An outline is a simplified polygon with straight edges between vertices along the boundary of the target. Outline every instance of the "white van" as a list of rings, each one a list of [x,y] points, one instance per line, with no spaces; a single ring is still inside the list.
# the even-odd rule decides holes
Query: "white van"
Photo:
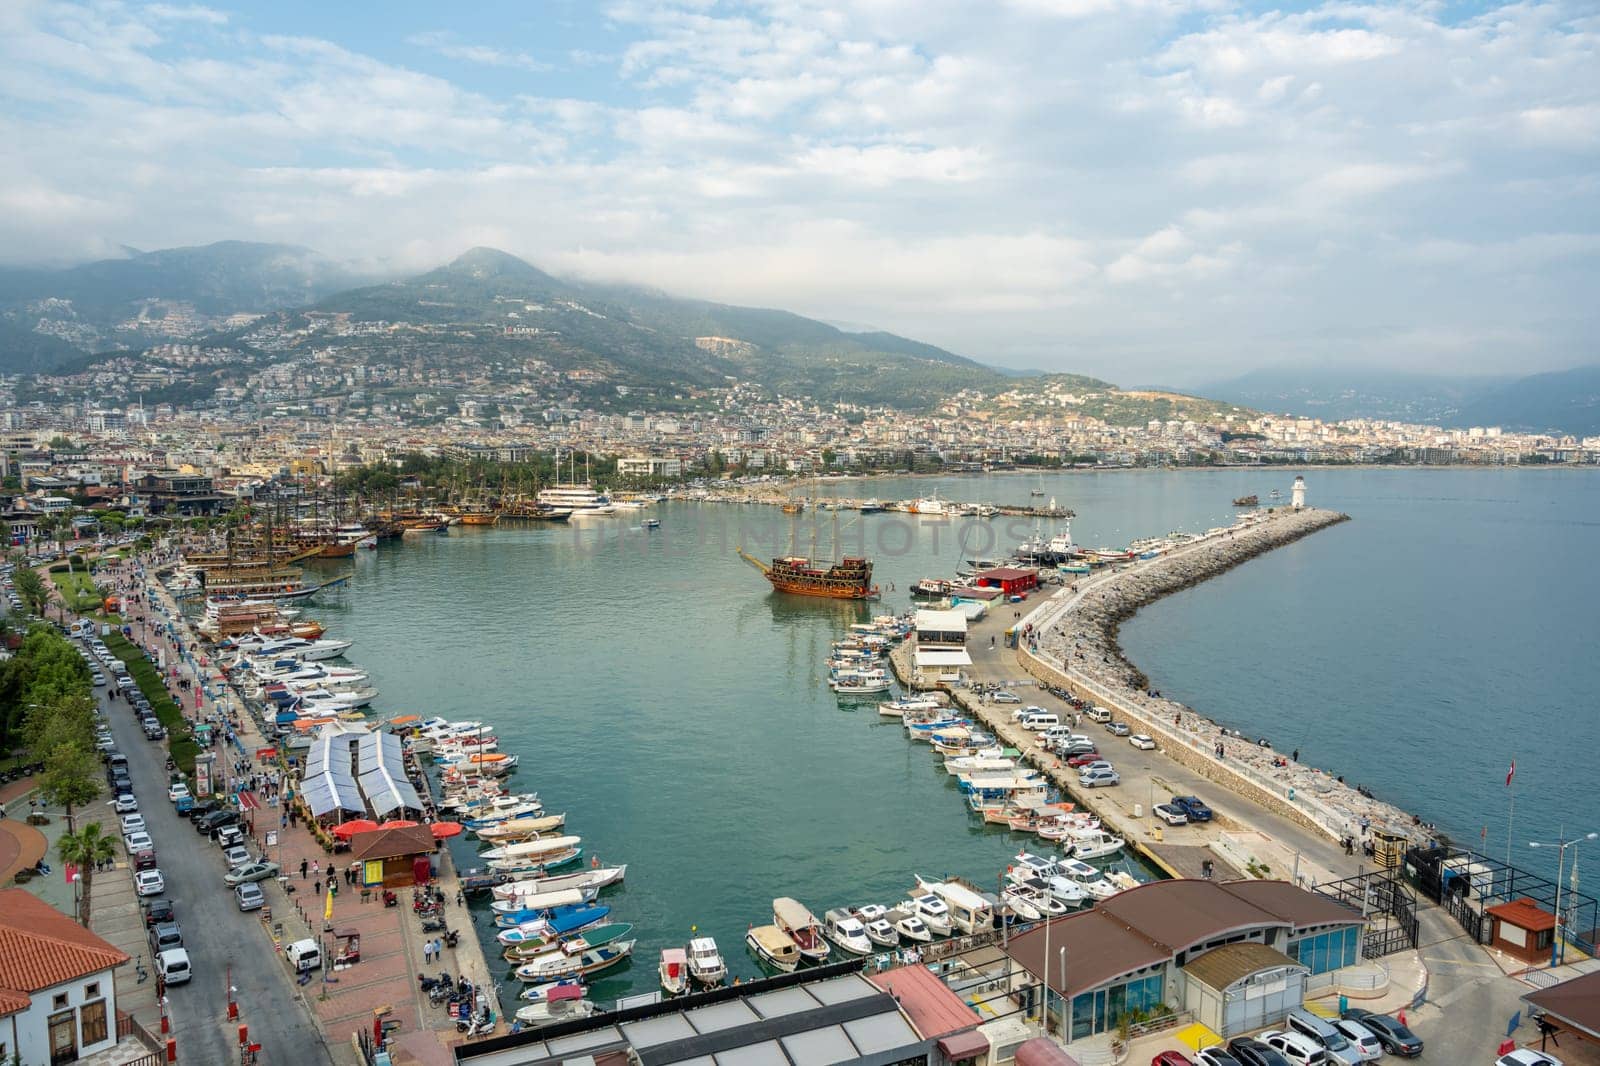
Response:
[[[191,962],[185,948],[177,947],[162,952],[156,956],[156,965],[167,986],[186,983],[192,978]]]
[[[1113,717],[1111,712],[1104,708],[1097,706],[1091,706],[1085,712],[1085,716],[1092,721],[1099,723],[1104,723],[1110,721]]]
[[[1329,1021],[1301,1008],[1289,1010],[1286,1020],[1288,1031],[1302,1035],[1314,1041],[1327,1051],[1331,1066],[1336,1063],[1345,1066],[1359,1066],[1363,1059],[1362,1051],[1353,1045],[1345,1035]]]
[[[1041,733],[1059,727],[1061,723],[1058,715],[1049,712],[1045,712],[1022,718],[1021,724],[1024,728]]]
[[[316,940],[307,938],[289,944],[285,949],[286,956],[296,972],[302,973],[321,967],[320,949]]]

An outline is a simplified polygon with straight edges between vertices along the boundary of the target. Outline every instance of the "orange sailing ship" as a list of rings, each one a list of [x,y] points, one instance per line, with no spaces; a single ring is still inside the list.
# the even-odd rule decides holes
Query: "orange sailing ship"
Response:
[[[878,588],[871,582],[873,563],[865,558],[846,557],[837,563],[822,564],[807,558],[795,556],[774,558],[769,566],[738,549],[740,556],[760,570],[776,590],[801,595],[846,599],[866,599],[878,596]]]

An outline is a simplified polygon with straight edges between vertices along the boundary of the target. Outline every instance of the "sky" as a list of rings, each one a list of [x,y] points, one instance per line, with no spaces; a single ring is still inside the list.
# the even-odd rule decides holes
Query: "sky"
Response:
[[[1600,3],[1310,3],[1273,7],[1218,0],[630,0],[345,4],[297,0],[217,5],[0,1],[0,263],[67,263],[144,249],[239,239],[292,243],[395,273],[426,270],[477,244],[501,247],[556,273],[644,283],[683,295],[787,309],[843,324],[893,330],[1000,366],[1094,373],[1127,384],[1193,384],[1260,367],[1377,367],[1457,373],[1528,372],[1600,361]]]

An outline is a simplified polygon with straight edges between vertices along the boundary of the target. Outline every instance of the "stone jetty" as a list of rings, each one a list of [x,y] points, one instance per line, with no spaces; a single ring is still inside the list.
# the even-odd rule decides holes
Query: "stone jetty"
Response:
[[[1273,549],[1348,520],[1349,516],[1328,510],[1308,508],[1254,512],[1226,530],[1217,530],[1154,559],[1141,561],[1083,581],[1031,614],[1032,641],[1024,645],[1024,663],[1041,679],[1067,685],[1081,695],[1114,711],[1136,730],[1156,737],[1163,750],[1222,784],[1253,795],[1338,839],[1348,834],[1360,842],[1373,829],[1420,839],[1428,835],[1416,817],[1357,791],[1328,772],[1301,763],[1178,702],[1152,693],[1147,677],[1124,656],[1118,642],[1119,626],[1142,606],[1206,580]]]

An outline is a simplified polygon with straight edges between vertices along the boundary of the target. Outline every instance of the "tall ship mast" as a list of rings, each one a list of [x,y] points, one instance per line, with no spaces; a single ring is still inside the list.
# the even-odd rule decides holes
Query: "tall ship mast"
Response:
[[[865,599],[877,597],[879,589],[871,582],[873,563],[866,558],[846,557],[837,563],[821,564],[800,556],[776,557],[769,566],[749,555],[740,548],[737,553],[764,574],[775,590],[802,595],[844,599]]]

